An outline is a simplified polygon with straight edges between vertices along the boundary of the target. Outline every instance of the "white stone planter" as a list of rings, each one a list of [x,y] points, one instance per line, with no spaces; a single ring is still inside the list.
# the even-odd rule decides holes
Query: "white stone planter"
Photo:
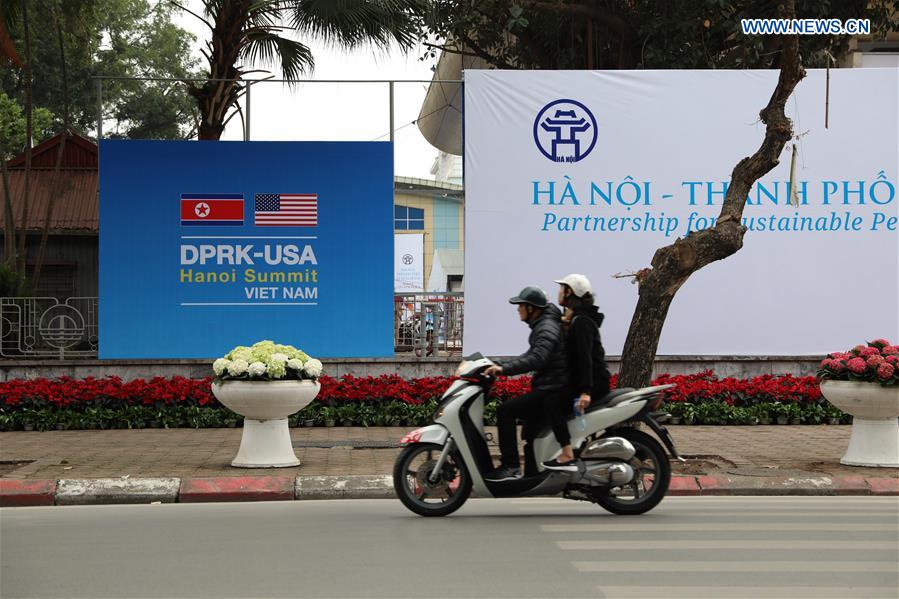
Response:
[[[899,467],[899,386],[886,387],[876,383],[826,380],[821,383],[821,391],[825,398],[838,408],[853,416],[852,434],[847,451],[840,461],[846,465],[886,467]]]
[[[316,396],[321,388],[319,382],[287,380],[283,381],[235,381],[213,382],[212,392],[222,404],[245,418],[241,443],[236,457],[230,465],[237,467],[252,468],[267,468],[299,466],[300,462],[294,453],[290,438],[287,418],[309,404]]]

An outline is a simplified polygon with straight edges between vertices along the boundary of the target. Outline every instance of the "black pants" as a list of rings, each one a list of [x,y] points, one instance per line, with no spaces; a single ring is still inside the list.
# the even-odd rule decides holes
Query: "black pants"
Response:
[[[558,443],[563,447],[571,443],[568,421],[573,415],[574,411],[574,399],[576,397],[570,389],[563,389],[553,394],[548,396],[544,399],[543,406],[546,419],[551,423],[553,432]]]
[[[580,396],[570,389],[562,389],[554,394],[547,396],[544,400],[544,410],[547,420],[551,422],[554,435],[561,446],[569,445],[571,441],[568,425],[568,421],[574,414],[574,402]],[[591,392],[591,405],[595,406],[601,403],[610,390],[610,382],[608,378],[599,378]]]
[[[518,468],[520,464],[518,449],[516,426],[516,420],[524,420],[522,437],[525,442],[525,475],[529,476],[537,474],[537,467],[533,449],[533,440],[539,432],[542,424],[548,420],[546,416],[546,404],[551,401],[558,405],[558,397],[561,390],[535,390],[516,398],[508,400],[500,405],[497,412],[497,424],[502,466]]]

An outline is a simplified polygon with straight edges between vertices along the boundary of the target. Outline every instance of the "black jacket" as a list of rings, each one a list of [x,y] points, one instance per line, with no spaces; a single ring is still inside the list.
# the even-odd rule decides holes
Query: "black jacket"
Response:
[[[599,329],[604,319],[604,315],[594,306],[588,308],[576,310],[568,327],[565,344],[571,371],[572,390],[578,395],[582,393],[590,393],[592,399],[601,399],[594,396],[594,389],[601,391],[604,396],[608,391],[608,386],[611,376],[605,361],[605,354],[601,341]]]
[[[532,390],[553,390],[565,387],[568,383],[568,369],[561,329],[561,312],[555,305],[549,304],[535,321],[529,325],[532,329],[529,338],[529,350],[520,356],[497,363],[503,368],[503,374],[510,376],[533,371]]]

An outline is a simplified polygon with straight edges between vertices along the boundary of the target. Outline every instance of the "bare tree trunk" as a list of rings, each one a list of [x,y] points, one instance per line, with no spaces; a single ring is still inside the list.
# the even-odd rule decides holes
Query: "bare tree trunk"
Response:
[[[33,121],[32,117],[33,107],[32,84],[32,59],[30,35],[30,25],[28,17],[28,0],[21,0],[24,35],[26,51],[26,60],[24,65],[26,82],[26,96],[25,100],[26,120],[25,174],[24,183],[24,195],[21,214],[21,226],[18,250],[17,270],[21,277],[25,277],[26,263],[26,247],[29,204],[31,200],[30,191],[30,182],[32,149]]]
[[[798,36],[783,37],[779,80],[767,106],[760,113],[760,120],[766,124],[765,137],[759,149],[751,156],[740,161],[733,170],[730,184],[718,219],[714,227],[690,235],[656,251],[649,269],[638,272],[639,298],[624,346],[621,370],[618,384],[622,387],[643,387],[650,381],[659,340],[668,310],[677,291],[694,272],[715,261],[721,260],[737,252],[742,246],[746,228],[740,223],[748,194],[755,182],[779,164],[779,157],[786,143],[792,136],[792,124],[784,112],[785,103],[805,73],[800,63],[798,48]],[[781,8],[782,18],[795,18],[795,0],[786,0]]]
[[[13,212],[13,208],[7,168],[5,156],[6,152],[1,139],[0,142],[0,171],[2,171],[2,180],[4,195],[4,223],[5,237],[4,241],[5,263],[10,269],[15,268],[15,257],[16,253],[15,236],[15,218]]]
[[[64,187],[61,172],[61,164],[63,160],[66,143],[69,133],[69,108],[67,72],[62,30],[58,6],[54,10],[61,62],[63,85],[63,98],[64,102],[63,119],[63,133],[58,150],[54,171],[54,180],[53,189],[48,199],[37,257],[32,280],[32,288],[36,290],[39,283],[47,241],[53,213],[57,199],[62,195]]]

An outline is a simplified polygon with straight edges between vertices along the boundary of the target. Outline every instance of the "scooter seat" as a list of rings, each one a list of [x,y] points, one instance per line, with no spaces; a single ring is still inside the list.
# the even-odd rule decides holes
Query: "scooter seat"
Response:
[[[623,396],[635,390],[632,388],[620,388],[612,391],[597,402],[591,402],[590,406],[586,409],[587,413],[616,405],[626,399]]]
[[[584,413],[589,413],[616,405],[625,400],[625,395],[635,390],[632,388],[620,388],[612,391],[608,394],[598,401],[592,401]],[[543,422],[541,427],[535,438],[543,437],[552,432],[551,426]],[[576,417],[572,410],[567,419],[570,421]]]

